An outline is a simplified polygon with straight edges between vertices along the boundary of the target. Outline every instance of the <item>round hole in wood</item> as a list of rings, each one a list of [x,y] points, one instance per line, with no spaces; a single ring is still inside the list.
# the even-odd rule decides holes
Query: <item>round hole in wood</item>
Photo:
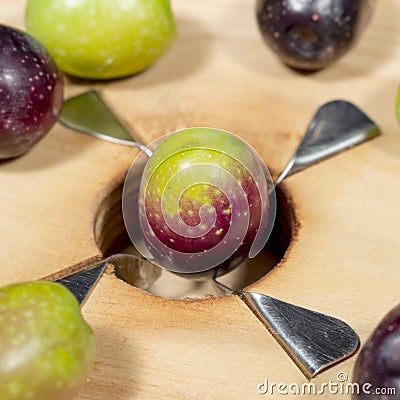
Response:
[[[298,226],[292,199],[283,184],[276,188],[277,206],[275,224],[269,240],[263,250],[255,257],[242,262],[239,266],[228,273],[219,277],[218,281],[236,291],[243,289],[261,279],[283,260],[297,232]],[[145,260],[133,266],[115,266],[115,276],[138,288],[145,290],[154,295],[174,299],[197,298],[205,298],[225,295],[221,289],[215,284],[211,278],[204,279],[191,279],[162,269]],[[140,255],[130,240],[124,225],[121,205],[122,193],[122,185],[120,185],[104,200],[98,212],[95,223],[95,238],[100,249],[105,257],[117,253],[124,253]]]

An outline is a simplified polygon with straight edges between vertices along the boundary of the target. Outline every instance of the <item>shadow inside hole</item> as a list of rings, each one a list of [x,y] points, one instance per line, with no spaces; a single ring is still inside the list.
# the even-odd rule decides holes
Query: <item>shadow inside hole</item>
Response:
[[[276,189],[277,201],[277,210],[275,224],[269,239],[263,250],[254,258],[245,260],[237,267],[228,273],[218,278],[219,281],[233,290],[238,291],[254,283],[271,271],[283,258],[292,241],[295,230],[296,223],[294,210],[291,198],[282,184]],[[212,279],[213,274],[204,275],[202,279],[192,279],[164,270],[144,259],[140,259],[135,265],[121,265],[115,266],[115,276],[136,287],[147,291],[157,296],[174,299],[193,298],[205,298],[211,296],[221,296],[225,295]],[[95,226],[95,236],[99,247],[103,253],[104,257],[118,253],[140,255],[130,240],[124,225],[121,206],[122,186],[120,186],[104,201],[98,213]]]

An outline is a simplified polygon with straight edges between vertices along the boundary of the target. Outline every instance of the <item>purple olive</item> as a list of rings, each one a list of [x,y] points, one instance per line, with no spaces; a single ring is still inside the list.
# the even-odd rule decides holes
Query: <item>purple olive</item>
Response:
[[[0,160],[20,156],[32,148],[54,125],[61,109],[63,100],[63,79],[52,59],[45,48],[35,39],[22,31],[0,24]]]
[[[400,304],[390,311],[379,324],[363,347],[357,359],[354,370],[353,378],[353,382],[358,383],[359,389],[359,393],[353,396],[353,400],[400,400]]]
[[[375,0],[256,0],[256,15],[260,31],[267,45],[290,67],[303,70],[317,70],[325,67],[341,57],[354,46],[373,14]]]

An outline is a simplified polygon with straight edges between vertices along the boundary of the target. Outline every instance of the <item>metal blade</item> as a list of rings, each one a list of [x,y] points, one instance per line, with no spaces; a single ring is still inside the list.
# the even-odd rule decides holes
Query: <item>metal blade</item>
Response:
[[[146,147],[136,140],[135,141],[132,135],[119,120],[105,103],[98,92],[94,90],[91,90],[65,100],[58,120],[61,123],[68,128],[92,135],[97,138],[116,143],[144,149]]]
[[[75,296],[82,307],[83,305],[95,287],[108,265],[113,264],[117,276],[127,274],[131,276],[135,274],[141,278],[145,277],[147,283],[158,277],[157,273],[154,269],[150,269],[148,265],[143,265],[143,258],[135,255],[121,253],[112,255],[109,257],[100,261],[90,265],[82,270],[55,281],[69,289]]]
[[[336,100],[327,103],[320,107],[308,127],[303,139],[294,155],[284,170],[274,183],[276,187],[283,179],[313,165],[373,138],[379,135],[380,131],[377,125],[356,106],[349,102],[341,100]]]
[[[359,338],[352,328],[344,322],[338,319],[313,311],[278,300],[269,296],[257,293],[243,292],[241,297],[252,311],[268,329],[277,341],[298,366],[307,378],[312,378],[323,370],[354,353],[359,345]]]
[[[68,276],[55,281],[56,282],[63,285],[71,291],[77,299],[80,305],[83,306],[83,305],[95,287],[110,261],[110,258],[108,258],[92,265],[83,270]]]

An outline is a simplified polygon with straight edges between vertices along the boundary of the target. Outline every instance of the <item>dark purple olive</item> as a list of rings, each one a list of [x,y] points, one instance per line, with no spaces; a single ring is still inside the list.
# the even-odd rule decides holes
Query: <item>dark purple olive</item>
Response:
[[[257,21],[264,40],[269,46],[288,66],[302,70],[317,70],[325,67],[343,55],[352,48],[357,41],[371,17],[373,13],[375,0],[256,0],[256,11]]]
[[[353,395],[353,400],[400,400],[400,304],[390,311],[379,324],[361,350],[355,365],[353,377],[353,382],[358,383],[359,393]]]
[[[24,32],[0,24],[0,159],[4,159],[16,157],[25,153],[47,133],[55,123],[61,109],[63,100],[63,79],[55,64],[44,47],[36,40]]]

